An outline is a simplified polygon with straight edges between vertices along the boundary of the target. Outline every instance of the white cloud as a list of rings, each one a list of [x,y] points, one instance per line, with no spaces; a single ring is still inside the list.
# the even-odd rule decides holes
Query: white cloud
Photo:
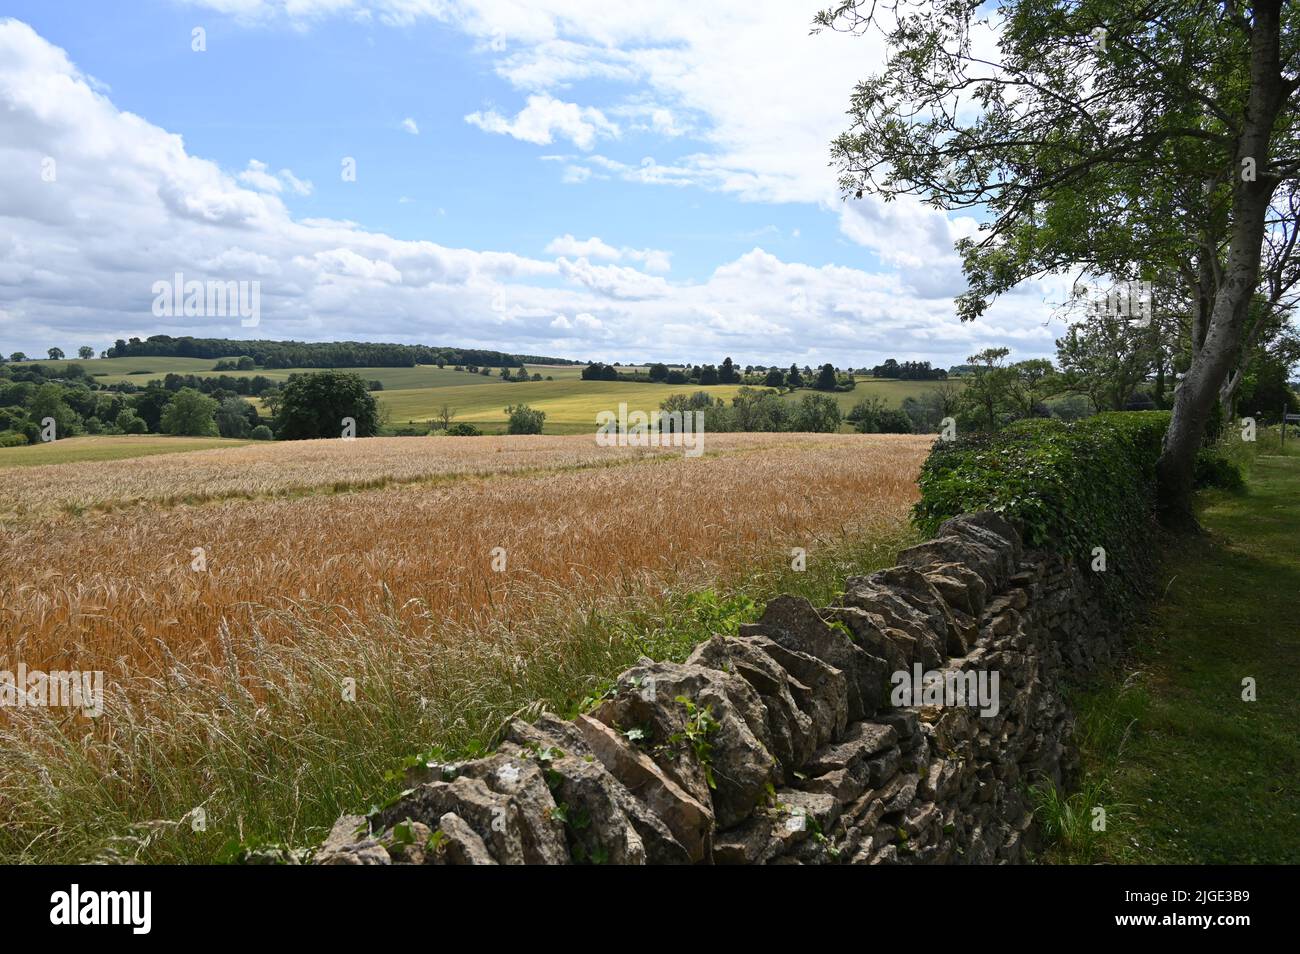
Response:
[[[413,135],[419,135],[419,129],[417,123],[413,118],[408,117],[402,120],[402,128],[409,133]]]
[[[1025,356],[1050,351],[1053,331],[1041,325],[1042,291],[1029,288],[998,303],[986,321],[964,326],[956,323],[949,294],[918,290],[898,275],[787,262],[758,247],[695,281],[672,282],[646,272],[667,265],[667,252],[616,246],[596,237],[559,236],[551,259],[397,239],[350,222],[292,216],[280,197],[293,183],[258,160],[235,173],[187,152],[179,137],[115,106],[65,56],[24,23],[0,20],[0,335],[8,349],[38,353],[53,345],[102,347],[115,338],[159,334],[244,337],[237,317],[177,318],[162,324],[151,312],[153,282],[183,271],[188,279],[261,280],[262,322],[256,334],[272,338],[420,341],[604,359],[716,360],[729,352],[740,361],[867,364],[891,355],[954,362],[983,347],[1012,341]],[[866,218],[843,226],[889,255],[889,244],[872,229],[895,230],[922,253],[912,265],[923,270],[952,233],[908,219]],[[57,181],[41,181],[42,159],[57,159]],[[627,166],[655,177],[668,167],[650,162]],[[525,10],[520,19],[544,34],[543,21]],[[589,166],[606,173],[616,168],[593,154]],[[673,164],[688,172],[704,165]]]
[[[264,192],[281,193],[286,186],[294,193],[303,196],[310,195],[314,188],[310,181],[301,180],[294,175],[291,170],[283,169],[277,174],[270,172],[268,165],[256,159],[250,159],[245,170],[239,173],[236,178],[242,183],[256,190]]]
[[[540,145],[551,144],[557,135],[570,140],[580,149],[587,150],[592,148],[597,137],[616,137],[620,134],[617,125],[609,121],[599,109],[564,102],[547,95],[533,95],[528,97],[526,106],[512,119],[508,119],[494,110],[475,112],[464,117],[466,121],[488,132],[509,135],[520,140]]]
[[[953,248],[934,242],[947,228],[964,235],[968,226],[960,219],[945,227],[943,214],[914,202],[886,204],[873,197],[844,205],[828,163],[829,141],[845,129],[848,98],[855,83],[884,63],[884,43],[874,31],[862,36],[809,32],[814,13],[825,4],[784,0],[711,0],[704,16],[697,0],[661,0],[653,4],[616,4],[595,0],[189,0],[199,5],[240,8],[244,16],[307,23],[332,14],[366,11],[382,22],[408,23],[424,17],[446,23],[474,39],[499,74],[529,99],[513,120],[493,110],[466,117],[480,127],[541,145],[569,137],[586,154],[604,134],[583,112],[588,106],[552,99],[552,94],[593,78],[627,88],[625,99],[595,112],[625,120],[628,130],[649,132],[667,139],[689,135],[701,149],[666,162],[591,155],[565,157],[561,181],[575,185],[607,176],[648,186],[696,187],[733,194],[745,201],[812,204],[838,217],[842,234],[906,273],[908,284],[923,289],[954,286],[957,262]],[[976,26],[971,38],[980,54],[995,60],[997,19],[992,26]],[[560,106],[576,136],[549,121]]]
[[[662,273],[671,270],[671,252],[653,249],[637,249],[628,247],[616,248],[595,237],[580,241],[570,234],[566,234],[553,239],[544,250],[552,255],[612,261],[631,261],[640,262],[647,271]]]

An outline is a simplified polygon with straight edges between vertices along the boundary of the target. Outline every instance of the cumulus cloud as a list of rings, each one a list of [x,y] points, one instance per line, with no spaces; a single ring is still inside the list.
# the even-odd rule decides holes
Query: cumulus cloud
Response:
[[[581,150],[590,150],[598,137],[618,137],[619,127],[607,119],[599,109],[567,103],[545,94],[529,96],[525,107],[510,120],[494,110],[471,113],[464,117],[466,121],[488,132],[508,135],[520,140],[540,145],[550,145],[557,136],[570,140]]]
[[[259,159],[234,172],[187,151],[180,137],[119,108],[56,47],[16,20],[0,21],[0,336],[8,349],[37,353],[52,345],[102,347],[115,338],[159,334],[244,337],[238,316],[158,319],[152,315],[152,284],[182,271],[186,279],[255,280],[261,282],[261,337],[414,341],[606,360],[715,360],[729,352],[742,361],[863,364],[891,355],[955,362],[983,347],[1010,341],[1027,354],[1050,351],[1052,332],[1041,325],[1041,290],[1027,289],[998,303],[988,320],[962,327],[954,321],[950,297],[920,293],[897,274],[788,262],[758,247],[694,280],[667,281],[667,253],[562,234],[546,258],[400,239],[341,220],[293,217],[283,200],[293,181]],[[915,240],[931,250],[944,242],[942,229],[922,228]],[[57,174],[49,181],[41,174],[46,159],[55,161]]]
[[[613,261],[633,261],[641,263],[648,272],[668,272],[671,267],[671,252],[653,249],[637,249],[628,247],[616,248],[606,243],[597,236],[584,240],[579,240],[569,233],[554,239],[547,245],[545,251],[552,255]]]
[[[402,128],[407,132],[413,135],[419,135],[419,129],[417,123],[413,118],[408,117],[402,120]]]
[[[286,187],[295,194],[302,196],[310,195],[314,189],[312,183],[298,178],[288,169],[283,169],[278,173],[272,173],[267,164],[256,159],[250,159],[245,170],[237,174],[238,181],[256,190],[266,192],[281,193]]]

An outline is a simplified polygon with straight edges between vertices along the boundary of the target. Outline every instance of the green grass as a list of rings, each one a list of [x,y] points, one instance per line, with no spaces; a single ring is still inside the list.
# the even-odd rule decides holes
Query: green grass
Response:
[[[1122,681],[1080,695],[1076,700],[1085,773],[1084,789],[1068,799],[1070,812],[1044,804],[1050,828],[1066,828],[1046,857],[1057,862],[1174,863],[1300,863],[1300,568],[1300,447],[1285,456],[1262,453],[1252,461],[1246,493],[1206,492],[1200,497],[1199,516],[1209,535],[1201,539],[1170,540],[1161,570],[1162,598],[1135,637],[1130,672]],[[1094,804],[1108,805],[1106,832],[1067,823],[1089,813]],[[1258,702],[1242,701],[1243,679],[1254,678]]]
[[[881,399],[887,407],[898,408],[907,397],[918,397],[945,382],[919,381],[905,381],[855,376],[856,386],[852,391],[842,392],[831,392],[830,396],[834,397],[839,405],[842,413],[846,414],[855,406],[862,401],[873,397]],[[796,402],[804,395],[810,393],[823,393],[800,388],[785,395],[786,400]],[[964,386],[959,379],[953,379],[952,383]]]
[[[701,386],[579,380],[580,369],[573,369],[570,376],[550,382],[497,383],[497,388],[435,387],[384,391],[378,398],[389,411],[392,426],[430,420],[443,402],[455,408],[455,420],[469,422],[490,430],[504,430],[506,404],[525,403],[546,413],[545,433],[577,433],[594,430],[596,413],[602,410],[617,411],[619,402],[626,402],[630,410],[655,410],[670,394],[691,394],[701,390],[728,403],[740,389],[740,385]],[[904,398],[919,395],[933,387],[933,382],[905,382],[863,378],[852,392],[832,392],[844,413],[867,397],[879,397],[888,405],[898,407]],[[785,394],[786,401],[797,402],[806,394],[823,393],[802,389]]]
[[[215,448],[241,446],[250,442],[235,439],[192,437],[177,437],[162,435],[103,435],[74,437],[52,442],[8,448],[0,448],[0,468],[21,467],[89,461],[105,461]]]
[[[154,380],[162,380],[168,373],[193,374],[202,377],[251,377],[260,375],[275,381],[285,381],[291,374],[308,372],[322,369],[257,369],[249,371],[213,371],[218,359],[160,357],[156,358],[141,357],[67,361],[57,362],[43,361],[30,363],[54,366],[81,365],[101,384],[133,383],[142,388]],[[361,367],[344,369],[355,373],[366,379],[380,381],[386,390],[419,388],[460,387],[501,383],[497,376],[499,369],[492,369],[492,376],[455,371],[452,367],[440,368],[430,365],[411,367]],[[558,378],[578,378],[580,368],[536,366],[527,370]]]

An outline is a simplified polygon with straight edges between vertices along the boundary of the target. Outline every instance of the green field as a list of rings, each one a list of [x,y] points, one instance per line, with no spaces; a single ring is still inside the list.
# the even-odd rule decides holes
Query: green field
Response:
[[[118,435],[114,436],[81,436],[40,444],[0,449],[0,468],[21,467],[87,461],[103,461],[214,448],[242,446],[249,441],[222,438],[178,437],[159,435]]]
[[[654,411],[669,394],[689,394],[701,390],[729,402],[739,389],[737,385],[700,386],[581,380],[582,365],[528,365],[527,370],[555,380],[535,382],[502,382],[497,368],[488,376],[432,366],[345,369],[384,385],[377,397],[388,413],[389,426],[398,427],[431,421],[444,403],[454,408],[454,420],[472,423],[489,432],[505,430],[505,406],[523,402],[546,412],[545,433],[576,433],[593,428],[597,411],[614,410],[624,401],[630,410]],[[242,372],[213,372],[217,359],[165,357],[145,357],[33,362],[48,365],[81,365],[101,384],[133,383],[141,387],[170,373],[236,377],[262,376],[284,382],[291,374],[320,369],[260,369]],[[854,391],[831,393],[845,414],[862,400],[876,396],[893,408],[909,397],[916,397],[933,388],[935,383],[865,378],[859,376]],[[796,402],[811,391],[801,390],[785,394],[786,401]],[[644,370],[644,366],[628,365],[621,370]],[[261,413],[266,413],[259,401],[254,401]]]
[[[142,388],[153,380],[163,380],[168,373],[191,374],[203,377],[250,377],[258,375],[277,381],[284,381],[292,374],[316,369],[258,369],[251,371],[213,371],[218,359],[163,357],[147,358],[116,358],[51,362],[47,360],[27,363],[54,366],[80,365],[90,373],[96,382],[103,384],[133,383]],[[411,367],[366,367],[345,369],[360,375],[367,380],[379,380],[386,390],[464,386],[499,383],[499,369],[493,368],[491,376],[455,371],[452,367],[440,368],[430,365]],[[578,379],[582,369],[577,366],[538,366],[527,366],[529,373],[538,373],[560,380]]]
[[[903,381],[892,379],[879,379],[855,375],[856,385],[852,391],[836,392],[832,394],[845,414],[861,401],[874,397],[881,399],[887,406],[897,408],[907,397],[918,397],[943,382],[917,381]],[[802,395],[810,392],[806,390],[799,390],[786,395],[787,400],[797,401]],[[955,380],[951,383],[961,384],[960,380]]]

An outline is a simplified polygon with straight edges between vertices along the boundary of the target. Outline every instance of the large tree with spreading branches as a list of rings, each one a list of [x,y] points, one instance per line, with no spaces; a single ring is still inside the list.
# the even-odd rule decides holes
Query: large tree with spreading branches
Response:
[[[858,84],[850,99],[851,126],[831,146],[846,197],[915,195],[942,210],[971,209],[982,219],[980,234],[957,243],[969,287],[956,303],[962,320],[976,320],[998,295],[1035,276],[1083,272],[1175,290],[1184,319],[1186,356],[1159,465],[1161,516],[1170,525],[1192,526],[1191,491],[1196,454],[1207,424],[1259,321],[1266,327],[1291,311],[1300,274],[1296,251],[1300,165],[1300,4],[1271,0],[1002,0],[991,8],[975,0],[846,0],[817,16],[817,27],[859,33],[880,31],[888,52],[884,69]]]

